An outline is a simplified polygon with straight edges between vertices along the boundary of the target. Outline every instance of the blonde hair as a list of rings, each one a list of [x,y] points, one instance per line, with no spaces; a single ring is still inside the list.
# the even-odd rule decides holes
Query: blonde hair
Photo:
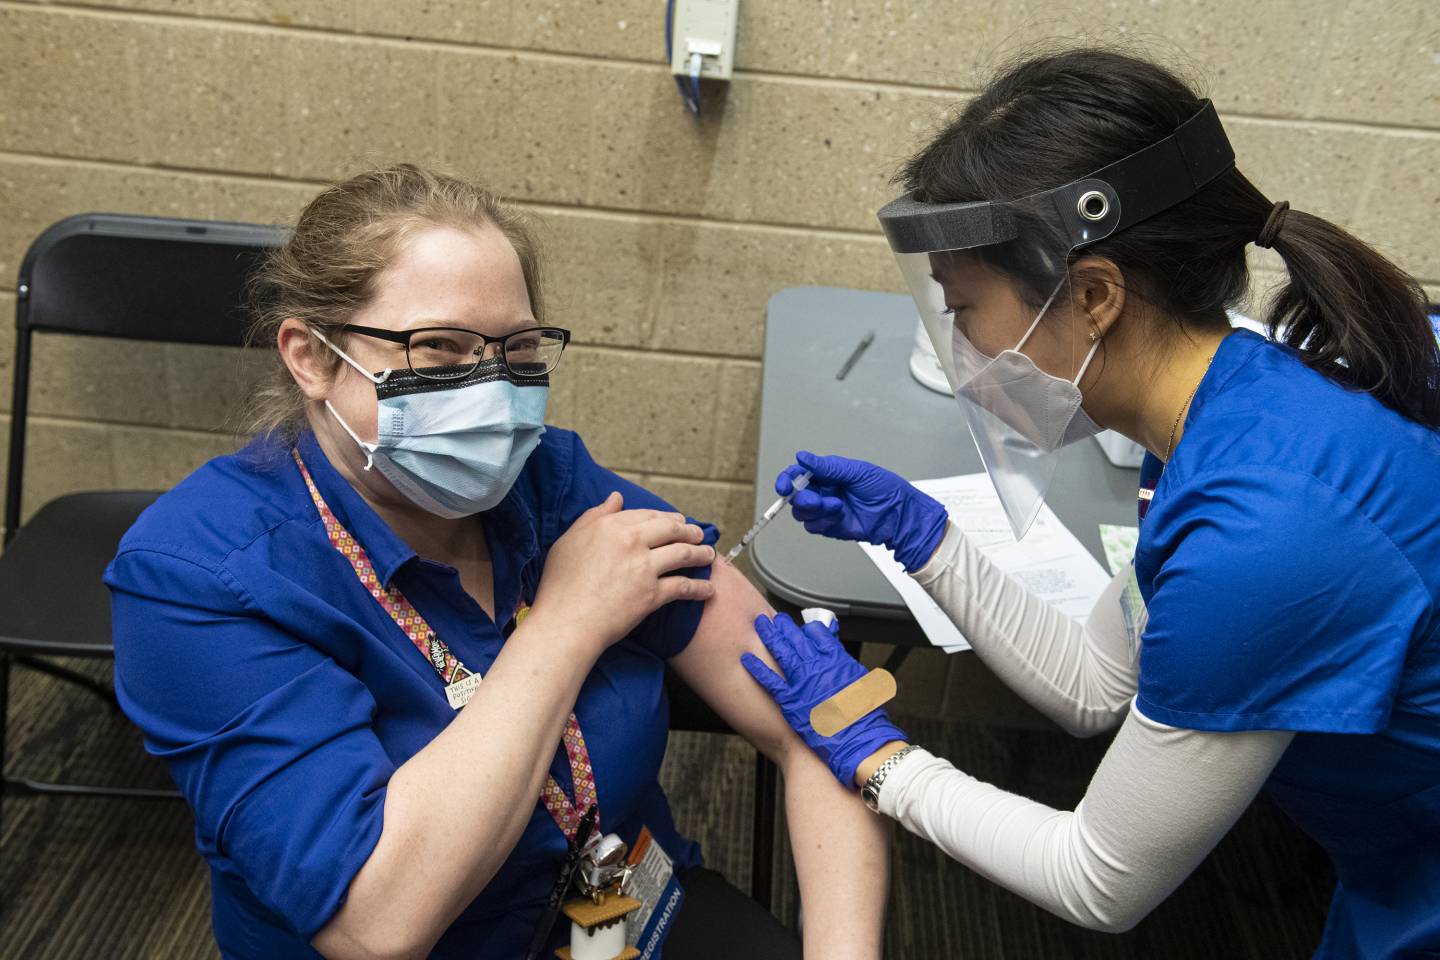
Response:
[[[376,277],[391,264],[409,237],[420,229],[437,225],[469,229],[492,224],[505,235],[518,254],[534,317],[545,322],[540,280],[540,252],[527,218],[479,185],[407,163],[367,172],[330,186],[305,207],[286,243],[268,254],[251,280],[250,299],[254,318],[247,337],[250,346],[271,346],[273,363],[254,393],[245,416],[245,431],[254,435],[273,435],[291,442],[306,427],[305,398],[275,348],[280,327],[287,318],[297,318],[338,345],[344,341],[340,328],[374,297]],[[331,374],[337,369],[341,359],[327,351]]]

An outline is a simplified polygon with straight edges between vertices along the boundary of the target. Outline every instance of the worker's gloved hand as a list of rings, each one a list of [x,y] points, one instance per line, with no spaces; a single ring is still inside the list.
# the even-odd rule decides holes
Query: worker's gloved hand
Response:
[[[781,614],[772,619],[762,616],[755,620],[756,632],[785,674],[779,676],[754,654],[745,652],[740,661],[756,682],[775,699],[788,723],[817,754],[847,789],[855,789],[855,772],[862,761],[888,743],[908,739],[889,719],[883,708],[869,712],[831,737],[822,737],[813,730],[809,720],[811,709],[869,672],[847,652],[838,640],[838,624],[830,626],[818,621],[799,626],[787,615]]]
[[[897,474],[867,462],[835,456],[819,456],[802,450],[796,456],[797,464],[785,468],[776,479],[775,490],[784,497],[793,491],[793,479],[808,470],[814,473],[808,488],[797,492],[791,502],[793,516],[804,524],[807,531],[838,539],[863,541],[883,545],[894,551],[895,557],[911,574],[925,565],[942,541],[948,520],[946,510],[937,500],[920,491]]]

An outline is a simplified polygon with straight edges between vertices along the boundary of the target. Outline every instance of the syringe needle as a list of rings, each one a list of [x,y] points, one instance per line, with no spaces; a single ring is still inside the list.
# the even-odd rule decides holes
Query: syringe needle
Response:
[[[740,539],[726,555],[725,559],[732,563],[766,525],[778,515],[797,493],[807,487],[813,474],[809,471],[805,471],[794,478],[792,482],[792,490],[790,494],[780,497],[765,510],[757,521]]]

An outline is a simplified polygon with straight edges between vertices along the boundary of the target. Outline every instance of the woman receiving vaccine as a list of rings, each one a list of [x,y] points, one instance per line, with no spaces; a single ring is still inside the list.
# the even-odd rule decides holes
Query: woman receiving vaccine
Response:
[[[545,312],[538,252],[525,219],[480,187],[407,164],[362,174],[321,191],[259,272],[256,340],[272,348],[272,378],[254,400],[254,440],[241,452],[209,462],[151,506],[126,535],[106,577],[113,594],[117,695],[153,753],[163,758],[195,815],[197,847],[211,870],[215,938],[225,958],[548,957],[571,933],[568,921],[548,927],[546,906],[571,849],[600,834],[659,845],[685,891],[664,945],[667,956],[799,958],[802,945],[769,914],[703,864],[697,844],[679,831],[657,778],[667,741],[666,665],[783,769],[800,883],[813,924],[803,945],[807,956],[878,958],[883,907],[867,881],[886,876],[882,829],[803,745],[738,665],[741,649],[762,650],[747,624],[767,606],[737,571],[713,564],[715,528],[689,522],[657,497],[596,464],[576,434],[544,425],[548,393],[570,333]]]

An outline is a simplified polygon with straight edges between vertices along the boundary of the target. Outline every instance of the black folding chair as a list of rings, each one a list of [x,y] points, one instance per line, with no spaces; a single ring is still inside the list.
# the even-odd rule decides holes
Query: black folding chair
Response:
[[[112,658],[109,594],[100,579],[124,532],[161,491],[85,492],[62,496],[44,505],[20,526],[33,334],[37,331],[188,344],[243,346],[245,330],[244,285],[259,255],[285,238],[282,229],[256,225],[89,213],[62,219],[41,234],[27,252],[18,275],[14,388],[0,576],[0,795],[57,794],[76,796],[175,798],[176,791],[46,782],[3,776],[11,661],[80,685],[119,711],[112,688],[41,656]]]

